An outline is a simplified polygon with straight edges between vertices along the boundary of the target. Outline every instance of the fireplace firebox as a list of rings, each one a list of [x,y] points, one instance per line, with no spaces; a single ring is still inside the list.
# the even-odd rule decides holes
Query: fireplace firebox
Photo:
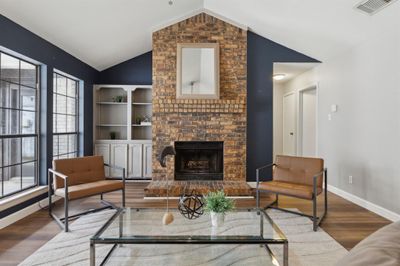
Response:
[[[207,141],[203,142],[197,141],[186,141],[182,142],[175,142],[175,149],[176,153],[175,160],[175,180],[223,180],[223,142],[215,142]]]

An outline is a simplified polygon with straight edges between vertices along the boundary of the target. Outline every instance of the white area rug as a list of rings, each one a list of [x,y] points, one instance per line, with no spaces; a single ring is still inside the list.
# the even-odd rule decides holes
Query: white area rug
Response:
[[[267,256],[265,249],[257,245],[126,245],[115,250],[107,265],[147,265],[156,266],[161,265],[165,266],[214,265],[272,265]],[[338,243],[320,228],[317,232],[313,232],[311,219],[275,210],[268,210],[270,216],[285,234],[289,241],[289,265],[294,266],[333,265],[341,258],[347,254],[347,250]],[[110,210],[81,217],[70,225],[71,232],[67,233],[61,232],[19,265],[89,265],[89,238],[104,224],[114,211]],[[105,256],[111,245],[103,246],[97,245],[96,250],[97,264]],[[281,263],[282,260],[282,245],[269,246]],[[235,220],[230,225],[235,231]],[[157,216],[156,222],[162,220]]]

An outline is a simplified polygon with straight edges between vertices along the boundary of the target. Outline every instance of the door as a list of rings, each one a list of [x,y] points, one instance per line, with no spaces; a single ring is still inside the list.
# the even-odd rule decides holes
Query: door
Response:
[[[143,176],[147,178],[151,178],[152,176],[152,144],[144,144],[143,147],[144,152],[143,157]]]
[[[102,155],[103,157],[104,163],[109,164],[110,162],[110,145],[108,144],[95,144],[95,150],[94,154],[97,155]],[[106,177],[109,177],[109,167],[105,167],[105,173]]]
[[[295,93],[290,93],[283,96],[283,154],[292,156],[296,155],[296,110]]]
[[[300,90],[299,97],[299,119],[300,139],[299,148],[301,156],[310,157],[315,157],[317,154],[317,149],[316,145],[317,133],[317,91],[315,87],[301,91]]]
[[[142,149],[143,145],[141,144],[131,144],[129,145],[128,164],[128,177],[131,178],[141,178],[143,175],[143,168],[142,170],[143,162],[143,154]]]
[[[115,166],[124,167],[127,172],[127,161],[128,145],[126,144],[111,144],[111,149],[110,164]],[[122,177],[122,171],[118,169],[111,169],[111,177]]]

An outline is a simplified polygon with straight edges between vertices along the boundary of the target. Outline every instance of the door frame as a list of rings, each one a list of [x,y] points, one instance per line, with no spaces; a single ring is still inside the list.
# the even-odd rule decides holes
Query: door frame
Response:
[[[315,156],[317,157],[319,154],[318,140],[319,138],[318,124],[319,96],[319,84],[317,83],[313,83],[303,88],[298,90],[298,98],[297,105],[298,103],[297,111],[298,115],[297,116],[297,130],[298,134],[297,135],[297,145],[296,154],[298,155],[302,155],[303,151],[302,143],[303,133],[302,127],[303,117],[303,96],[304,92],[312,90],[316,89],[315,90],[316,99],[315,110],[315,122],[316,120],[315,128],[316,132],[315,133]]]
[[[294,154],[297,155],[298,153],[297,143],[298,143],[297,133],[298,129],[298,124],[297,111],[296,113],[297,107],[297,102],[296,95],[295,91],[291,91],[284,94],[282,98],[282,135],[283,133],[282,140],[282,152],[283,154],[285,142],[284,144],[285,122],[284,123],[285,114],[285,106],[284,108],[285,102],[285,97],[292,95],[294,96],[294,107],[295,111],[294,114],[295,124],[294,131],[295,136],[294,141]]]

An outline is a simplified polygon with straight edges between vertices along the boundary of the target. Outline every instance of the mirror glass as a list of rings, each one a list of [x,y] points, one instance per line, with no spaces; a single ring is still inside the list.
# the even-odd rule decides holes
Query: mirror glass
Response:
[[[188,47],[183,46],[179,49],[180,55],[180,63],[180,69],[178,66],[178,76],[179,78],[177,86],[177,98],[218,98],[219,90],[218,85],[218,72],[217,55],[218,51],[216,47]]]

